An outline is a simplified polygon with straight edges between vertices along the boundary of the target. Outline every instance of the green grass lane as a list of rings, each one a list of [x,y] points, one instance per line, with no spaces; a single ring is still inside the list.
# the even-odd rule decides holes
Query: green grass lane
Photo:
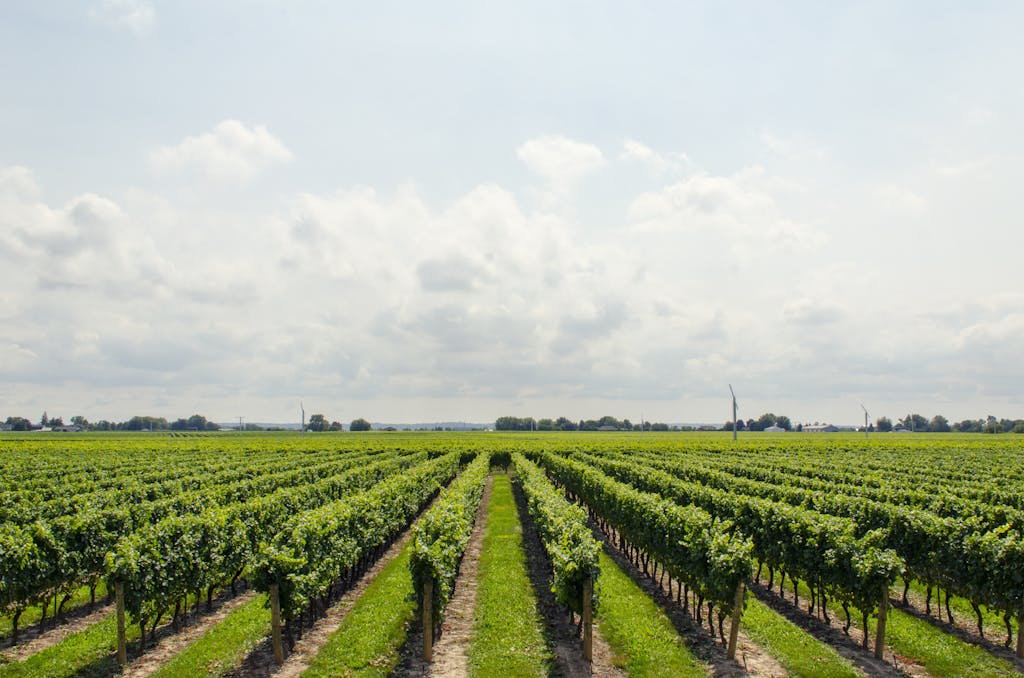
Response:
[[[709,670],[690,650],[662,609],[649,597],[603,551],[600,555],[600,576],[597,582],[599,605],[597,618],[601,634],[608,642],[613,654],[613,663],[627,671],[630,676],[660,676],[705,678]]]
[[[62,617],[90,603],[89,586],[83,586],[76,590],[72,596],[64,606],[61,612]],[[32,625],[38,622],[42,616],[42,610],[40,606],[29,606],[22,614],[19,619],[19,634]],[[13,619],[11,615],[1,615],[0,620],[0,638],[9,638],[13,629]],[[101,581],[97,585],[95,596],[98,606],[105,604],[104,599],[107,593],[105,581]],[[51,599],[49,611],[52,615],[52,600]],[[52,618],[48,616],[47,623],[52,623]]]
[[[748,593],[740,629],[781,664],[791,675],[806,678],[856,678],[864,675],[861,671],[827,644],[820,641],[753,597]]]
[[[480,560],[474,624],[469,652],[470,675],[488,678],[499,676],[503,678],[546,676],[553,663],[553,657],[543,637],[543,624],[537,609],[537,602],[529,579],[522,539],[522,530],[508,475],[495,475]]]
[[[986,639],[998,643],[1004,642],[1006,635],[1006,627],[1001,613],[989,609],[981,605],[983,624]],[[967,621],[972,632],[976,632],[977,616],[967,599],[953,595],[950,601],[950,608],[957,622]],[[910,586],[911,602],[915,604],[919,603],[919,610],[924,612],[924,599],[926,592],[926,586],[915,580]],[[899,601],[902,597],[903,589],[902,580],[898,580],[891,590],[893,598]],[[943,594],[941,620],[948,623],[945,609],[945,591]],[[1013,643],[1016,637],[1017,623],[1015,618],[1011,617],[1011,627],[1013,631]],[[932,614],[936,614],[936,608],[940,606],[935,600],[935,594],[933,590],[932,609]]]
[[[996,678],[1021,675],[1009,661],[992,655],[983,648],[972,644],[946,632],[925,620],[920,619],[894,606],[890,606],[887,620],[885,645],[897,655],[922,666],[932,675],[953,678],[981,676]],[[878,619],[872,614],[868,622],[871,645],[873,649]],[[802,581],[799,586],[802,606],[806,607],[811,591]],[[861,629],[862,623],[860,611],[851,606],[852,626]],[[846,619],[838,606],[830,607],[830,614],[841,619]],[[787,580],[786,587],[787,601],[792,601],[792,582]]]
[[[967,678],[981,676],[988,678],[1017,677],[1021,675],[1009,661],[994,656],[984,649],[964,641],[937,628],[928,622],[895,608],[890,608],[886,629],[886,644],[900,656],[906,657],[923,666],[932,675],[948,678]],[[876,619],[872,617],[869,623],[873,633],[876,627]]]
[[[111,613],[98,622],[79,632],[69,636],[59,643],[32,655],[23,661],[0,666],[0,678],[22,677],[29,678],[59,678],[70,676],[89,678],[112,675],[118,672],[116,656],[117,635],[115,614]],[[133,625],[125,629],[129,642],[138,638],[138,627]]]
[[[328,676],[365,677],[389,675],[399,661],[401,648],[405,644],[408,630],[416,614],[413,585],[409,566],[412,544],[411,539],[396,558],[387,564],[362,594],[303,675],[313,677]]]
[[[219,676],[230,672],[248,653],[256,645],[270,634],[270,612],[266,605],[267,594],[259,594],[250,601],[237,608],[203,635],[183,650],[153,675],[164,677]]]

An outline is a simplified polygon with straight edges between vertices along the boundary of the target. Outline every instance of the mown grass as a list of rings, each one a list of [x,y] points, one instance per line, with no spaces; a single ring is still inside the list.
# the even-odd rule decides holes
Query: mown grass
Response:
[[[60,678],[71,676],[89,678],[112,675],[118,672],[116,656],[117,637],[116,628],[116,615],[112,612],[100,621],[48,648],[30,656],[23,661],[0,666],[0,678],[24,677],[29,678]],[[138,638],[139,631],[137,626],[128,626],[126,632],[129,642]]]
[[[157,671],[154,675],[166,677],[217,676],[230,672],[246,655],[253,647],[270,633],[270,612],[267,606],[267,594],[259,594],[252,600],[237,608]]]
[[[855,678],[865,675],[829,645],[818,640],[752,596],[748,593],[740,629],[781,664],[791,675],[808,678]]]
[[[84,586],[76,590],[72,596],[64,606],[61,612],[62,616],[71,613],[88,604],[90,600],[89,587]],[[19,635],[42,618],[42,608],[38,606],[30,606],[22,614],[19,619]],[[13,619],[11,615],[2,615],[0,619],[0,638],[6,638],[11,635],[13,628]],[[105,604],[104,599],[107,593],[106,582],[100,581],[97,586],[95,597],[97,606]],[[53,615],[52,599],[49,604],[48,615]],[[52,618],[47,616],[47,624],[52,623]]]
[[[932,675],[953,678],[981,676],[992,678],[1020,676],[1010,661],[992,655],[983,648],[965,641],[945,631],[894,606],[890,606],[887,618],[885,644],[897,655],[922,666]],[[868,622],[871,647],[874,647],[877,617],[872,614]],[[799,586],[802,606],[806,606],[811,591],[802,581]],[[851,606],[852,626],[862,628],[861,612]],[[792,601],[792,583],[788,580],[785,587],[787,599]],[[842,612],[830,607],[830,614],[845,620]]]
[[[494,480],[481,553],[473,631],[469,651],[470,676],[499,677],[505,678],[547,675],[552,666],[553,657],[544,639],[541,620],[527,570],[526,557],[522,541],[522,530],[508,475],[496,475]]]
[[[886,630],[886,644],[898,654],[924,666],[930,674],[947,678],[967,678],[981,676],[992,678],[1021,676],[1009,661],[994,656],[984,649],[964,641],[937,628],[928,622],[895,608],[890,608]],[[869,624],[873,632],[876,626],[876,617],[870,617]]]
[[[626,671],[630,676],[705,677],[709,670],[690,650],[662,609],[625,573],[603,551],[600,555],[600,577],[596,583],[600,604],[597,618],[601,634],[608,642],[613,654],[613,663]]]
[[[998,643],[1004,642],[1006,635],[1006,629],[1001,613],[989,609],[981,605],[983,624],[986,639]],[[972,631],[976,632],[977,617],[968,600],[954,595],[950,601],[950,609],[953,613],[956,622],[967,621]],[[926,592],[926,586],[915,580],[910,584],[911,603],[916,603],[914,593],[920,596],[920,611],[924,611],[924,599]],[[893,597],[898,600],[903,596],[902,580],[898,580],[892,588]],[[942,593],[941,620],[948,622],[945,610],[945,592]],[[935,591],[933,591],[932,608],[932,615],[940,605],[936,601]],[[1016,618],[1011,617],[1011,625],[1014,635],[1014,643],[1017,626]]]
[[[401,649],[406,641],[408,630],[417,610],[409,567],[411,540],[394,559],[384,567],[362,594],[303,675],[313,677],[341,676],[352,677],[382,677],[390,674],[398,662]]]

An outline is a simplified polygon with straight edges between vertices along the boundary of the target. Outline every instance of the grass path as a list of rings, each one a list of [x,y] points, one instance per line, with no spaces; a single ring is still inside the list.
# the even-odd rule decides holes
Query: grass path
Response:
[[[709,670],[689,649],[661,608],[624,572],[602,551],[600,558],[601,573],[597,583],[600,605],[597,617],[599,629],[606,639],[614,655],[613,664],[624,669],[631,676],[655,676],[704,678]]]
[[[37,605],[27,607],[19,619],[19,643],[45,632],[37,628],[32,628],[32,624],[37,624],[42,617],[42,608]],[[72,596],[65,604],[61,612],[61,619],[82,614],[90,604],[90,594],[88,586],[82,586],[74,592]],[[10,638],[13,628],[13,617],[9,615],[0,615],[0,638]],[[104,600],[107,593],[105,581],[100,581],[97,585],[95,596],[97,607],[106,604]],[[46,623],[53,625],[52,617],[47,617]],[[49,609],[51,616],[53,611],[51,602]]]
[[[831,646],[817,639],[756,599],[748,592],[741,625],[741,630],[778,661],[791,675],[806,678],[855,678],[865,675]]]
[[[79,632],[69,636],[59,643],[33,655],[21,662],[0,666],[0,678],[60,678],[74,676],[82,678],[105,677],[117,673],[116,646],[116,616],[111,613],[98,622]],[[138,626],[131,625],[126,630],[129,642],[138,638]]]
[[[488,510],[479,568],[479,577],[472,638],[469,651],[469,675],[490,678],[496,676],[504,678],[546,676],[553,665],[553,658],[543,636],[543,623],[537,610],[537,602],[531,587],[522,540],[522,528],[508,475],[496,475],[493,480],[491,500]]]
[[[987,650],[944,631],[933,624],[891,605],[889,610],[886,633],[886,659],[901,665],[916,664],[933,676],[948,678],[983,676],[987,678],[1018,677],[1022,674],[1009,660],[995,656]],[[802,607],[805,611],[811,590],[802,581],[799,586]],[[841,628],[845,618],[842,612],[830,606],[833,625]],[[852,627],[862,632],[862,623],[860,611],[851,607]],[[872,647],[878,619],[873,615],[869,618],[868,625]],[[792,601],[792,582],[787,580],[786,587],[787,601]]]
[[[397,556],[390,561],[372,581],[341,622],[339,626],[302,675],[311,677],[328,676],[388,676],[400,659],[400,651],[405,642],[409,627],[415,616],[416,606],[409,564],[411,545],[410,539]]]
[[[151,675],[165,677],[219,676],[229,673],[249,650],[262,640],[270,631],[270,617],[266,594],[257,594],[250,600],[234,609],[226,617],[189,645]]]

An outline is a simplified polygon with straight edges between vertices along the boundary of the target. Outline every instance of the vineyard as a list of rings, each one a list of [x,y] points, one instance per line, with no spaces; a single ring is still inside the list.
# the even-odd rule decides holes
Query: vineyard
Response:
[[[222,433],[176,437],[143,434],[7,434],[0,437],[0,676],[211,675],[578,675],[1011,676],[1024,674],[1024,445],[1009,436],[750,434],[736,443],[723,434],[484,433],[254,434]]]

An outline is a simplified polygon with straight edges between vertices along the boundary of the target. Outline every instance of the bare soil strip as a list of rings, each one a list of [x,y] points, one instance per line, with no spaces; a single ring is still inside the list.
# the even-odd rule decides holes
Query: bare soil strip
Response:
[[[427,667],[424,675],[442,678],[451,678],[468,675],[468,649],[473,627],[473,620],[476,598],[479,562],[483,541],[485,517],[490,500],[493,477],[488,476],[469,542],[460,564],[453,595],[446,608],[440,634],[433,648],[433,663]]]
[[[791,600],[784,599],[760,584],[752,584],[749,589],[759,600],[817,639],[828,644],[869,676],[887,678],[901,676],[930,676],[925,668],[904,657],[895,655],[889,647],[885,647],[888,661],[878,659],[874,657],[872,646],[867,649],[862,647],[863,631],[855,626],[851,626],[848,635],[842,631],[845,621],[845,617],[841,610],[830,609],[830,625],[817,616],[807,613],[805,608],[796,607]]]
[[[743,676],[754,676],[766,678],[781,678],[789,675],[785,668],[761,647],[743,633],[741,624],[737,646],[737,660],[728,660],[724,646],[716,639],[711,637],[705,626],[701,625],[670,596],[667,589],[633,565],[627,556],[614,545],[619,539],[609,539],[592,520],[591,527],[595,537],[602,541],[605,551],[622,570],[649,596],[663,609],[678,632],[696,656],[711,667],[712,675],[718,678],[733,678]]]
[[[551,563],[528,510],[526,499],[517,483],[513,483],[513,492],[523,529],[523,544],[526,551],[528,572],[545,626],[545,635],[561,674],[569,678],[618,678],[627,674],[612,664],[613,655],[597,624],[593,628],[592,662],[588,662],[583,655],[582,638],[565,608],[558,604],[551,589]]]
[[[194,641],[205,634],[238,607],[251,601],[257,594],[253,591],[248,591],[229,599],[221,597],[213,611],[204,615],[196,622],[175,633],[161,637],[156,647],[130,663],[123,675],[129,678],[145,678],[158,670]]]
[[[453,595],[445,611],[439,635],[433,646],[433,663],[428,663],[422,660],[423,632],[421,624],[417,623],[410,629],[400,661],[392,675],[410,678],[422,678],[426,676],[451,678],[468,676],[468,650],[472,633],[477,590],[479,563],[486,524],[486,517],[492,490],[493,476],[488,476],[475,519],[470,539],[460,564]]]
[[[30,656],[59,643],[69,636],[79,632],[114,612],[114,604],[98,605],[89,613],[87,604],[68,615],[65,622],[48,630],[42,630],[38,624],[26,629],[19,631],[19,641],[17,645],[6,650],[1,654],[12,662],[20,662]]]

